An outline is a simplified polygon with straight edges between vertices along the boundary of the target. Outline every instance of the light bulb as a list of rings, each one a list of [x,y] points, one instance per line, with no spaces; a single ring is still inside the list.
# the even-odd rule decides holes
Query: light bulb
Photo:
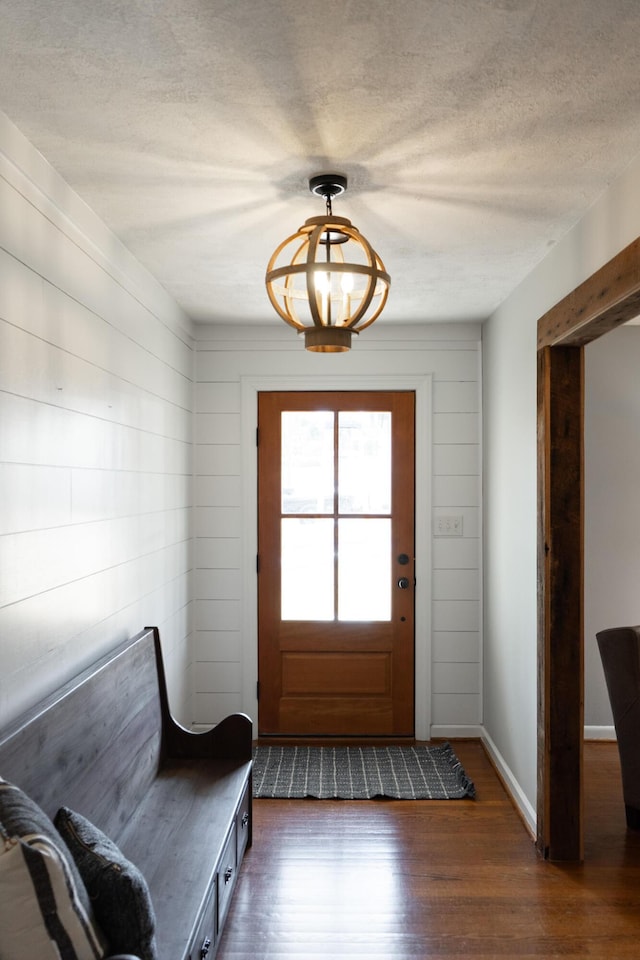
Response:
[[[323,271],[317,271],[314,275],[314,284],[317,292],[321,298],[320,310],[321,322],[324,326],[330,324],[330,305],[331,283],[331,275]]]
[[[352,292],[354,287],[354,279],[352,273],[343,273],[341,277],[341,288],[344,294],[348,294]]]
[[[331,290],[331,281],[330,274],[323,271],[316,271],[314,275],[314,282],[316,290],[320,293],[325,296],[329,294]]]
[[[351,310],[351,293],[354,287],[354,279],[352,274],[347,272],[342,273],[340,283],[342,291],[342,309],[341,322],[345,323],[349,321]]]

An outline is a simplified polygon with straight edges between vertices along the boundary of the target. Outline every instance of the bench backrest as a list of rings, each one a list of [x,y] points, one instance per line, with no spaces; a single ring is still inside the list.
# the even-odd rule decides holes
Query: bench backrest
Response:
[[[164,682],[161,663],[157,662],[154,632],[150,628],[121,645],[0,733],[0,777],[18,785],[52,817],[63,804],[85,815],[115,840],[155,776],[161,760],[162,706],[159,678]]]

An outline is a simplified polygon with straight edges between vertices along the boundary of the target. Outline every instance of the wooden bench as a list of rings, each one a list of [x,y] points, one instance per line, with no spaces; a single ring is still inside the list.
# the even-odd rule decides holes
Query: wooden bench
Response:
[[[252,803],[251,780],[252,728],[249,717],[235,713],[207,732],[193,733],[180,726],[170,715],[158,629],[150,627],[120,646],[0,733],[0,776],[22,788],[52,819],[62,805],[87,817],[119,846],[125,856],[140,868],[147,881],[156,916],[156,932],[159,960],[192,960],[215,955],[243,856],[252,839]]]

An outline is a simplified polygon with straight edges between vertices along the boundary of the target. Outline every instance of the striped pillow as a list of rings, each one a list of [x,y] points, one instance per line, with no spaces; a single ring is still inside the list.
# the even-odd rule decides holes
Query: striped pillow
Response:
[[[4,960],[23,960],[27,956],[45,960],[99,960],[105,953],[101,936],[93,923],[86,893],[64,844],[47,816],[19,788],[0,780],[0,957]]]

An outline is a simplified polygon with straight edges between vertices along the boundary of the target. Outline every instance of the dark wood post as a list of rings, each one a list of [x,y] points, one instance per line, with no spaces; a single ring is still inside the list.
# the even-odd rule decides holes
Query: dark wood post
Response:
[[[582,797],[584,656],[583,651],[583,435],[584,369],[583,347],[546,347],[538,353],[538,496],[539,500],[538,561],[538,735],[539,747],[537,848],[546,859],[575,861],[583,859]]]

